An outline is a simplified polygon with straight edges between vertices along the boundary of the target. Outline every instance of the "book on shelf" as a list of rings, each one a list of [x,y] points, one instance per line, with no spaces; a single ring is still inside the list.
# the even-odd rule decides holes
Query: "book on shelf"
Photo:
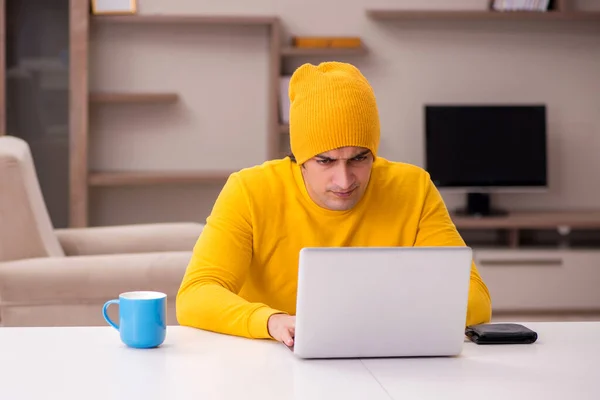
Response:
[[[307,36],[294,36],[292,39],[292,46],[296,48],[360,48],[362,45],[362,40],[358,37],[329,37]]]
[[[491,8],[495,11],[547,11],[551,9],[553,4],[551,0],[492,0],[491,4]]]

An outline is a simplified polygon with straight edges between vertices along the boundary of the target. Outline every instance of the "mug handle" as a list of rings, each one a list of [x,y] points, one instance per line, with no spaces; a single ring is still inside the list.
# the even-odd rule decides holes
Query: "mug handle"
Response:
[[[119,326],[112,321],[107,314],[107,310],[108,308],[111,304],[115,304],[119,305],[119,300],[117,299],[113,299],[115,300],[110,300],[105,303],[102,310],[103,316],[107,323],[117,330],[118,332],[119,330]]]

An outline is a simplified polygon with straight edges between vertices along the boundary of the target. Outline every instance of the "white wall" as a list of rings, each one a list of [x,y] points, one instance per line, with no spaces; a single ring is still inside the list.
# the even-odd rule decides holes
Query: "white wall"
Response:
[[[108,24],[95,26],[90,37],[91,91],[178,92],[181,101],[174,105],[92,105],[90,112],[91,168],[101,170],[230,170],[261,162],[266,157],[267,103],[268,55],[268,35],[266,27],[227,27]],[[240,147],[231,147],[234,142]]]
[[[355,63],[373,84],[379,102],[382,130],[381,155],[391,159],[423,165],[423,105],[427,103],[463,103],[540,102],[548,105],[550,176],[551,191],[543,194],[498,194],[498,205],[512,209],[600,209],[600,25],[591,22],[481,22],[384,22],[370,20],[363,11],[367,8],[385,7],[443,9],[486,9],[488,0],[421,1],[417,0],[359,0],[249,1],[145,0],[139,6],[140,13],[200,14],[211,13],[248,14],[278,14],[288,35],[356,35],[362,37],[369,50],[369,55],[341,60]],[[229,29],[217,28],[105,28],[92,42],[92,87],[101,89],[131,87],[180,91],[184,105],[148,108],[105,106],[92,112],[92,166],[105,169],[219,169],[238,168],[260,162],[264,157],[266,132],[267,38],[260,28]],[[219,187],[205,189],[198,185],[174,187],[168,185],[155,187],[103,188],[92,191],[92,224],[104,224],[161,220],[205,220]],[[443,193],[449,207],[459,206],[463,196]],[[322,59],[299,59],[287,64],[288,70],[305,61],[318,62]],[[600,9],[600,2],[588,1],[580,5]],[[241,152],[232,145],[241,145]]]

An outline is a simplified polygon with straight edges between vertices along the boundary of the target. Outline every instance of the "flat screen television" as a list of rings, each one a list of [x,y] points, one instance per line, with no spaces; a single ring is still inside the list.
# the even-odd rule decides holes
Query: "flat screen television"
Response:
[[[471,215],[484,215],[505,214],[505,211],[491,209],[489,193],[500,191],[520,191],[545,190],[548,184],[547,169],[547,155],[546,106],[537,105],[425,105],[425,168],[430,174],[435,185],[440,188],[450,188],[467,192],[467,208],[458,212]]]

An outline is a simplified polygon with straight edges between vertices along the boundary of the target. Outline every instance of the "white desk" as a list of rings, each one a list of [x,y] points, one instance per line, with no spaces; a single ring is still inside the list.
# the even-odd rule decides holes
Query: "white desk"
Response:
[[[64,399],[245,399],[374,399],[467,399],[472,396],[487,399],[600,399],[600,322],[580,323],[530,323],[524,324],[539,332],[540,338],[536,344],[517,346],[480,346],[466,342],[462,356],[456,358],[339,360],[298,360],[283,345],[270,341],[248,340],[181,327],[169,327],[165,344],[158,349],[138,350],[128,348],[121,344],[116,331],[109,327],[87,328],[0,328],[0,399],[31,399],[35,398]]]
[[[363,360],[364,365],[369,369],[393,399],[425,399],[468,400],[475,396],[481,400],[586,399],[600,400],[600,322],[573,322],[569,323],[522,323],[538,333],[538,341],[531,345],[492,346],[488,345],[465,344],[463,352],[458,358],[412,359],[403,362],[392,359],[375,359]]]
[[[83,328],[0,328],[0,399],[13,400],[29,399],[94,400],[148,400],[153,399],[188,400],[319,399],[357,399],[390,400],[385,392],[359,360],[322,361],[314,363],[300,362],[284,345],[271,341],[252,340],[220,335],[185,327],[168,327],[167,338],[161,348],[145,350],[127,348],[120,341],[117,331],[110,327]]]

